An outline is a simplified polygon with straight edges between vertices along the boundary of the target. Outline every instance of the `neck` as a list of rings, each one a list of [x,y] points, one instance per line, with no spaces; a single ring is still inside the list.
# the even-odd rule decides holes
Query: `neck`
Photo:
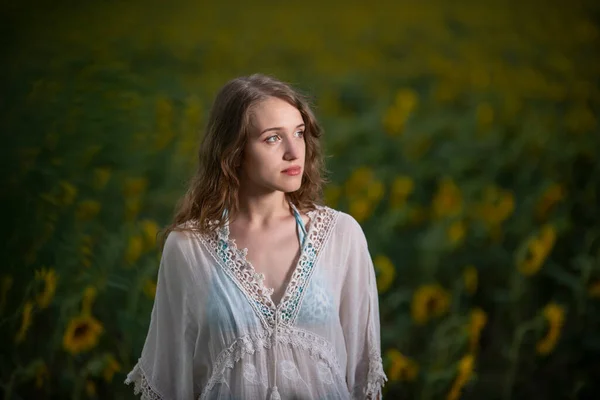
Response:
[[[283,192],[272,192],[268,194],[254,195],[247,194],[240,191],[238,203],[238,211],[236,215],[232,216],[231,220],[241,220],[250,225],[267,225],[275,219],[290,215],[290,208],[288,200]]]

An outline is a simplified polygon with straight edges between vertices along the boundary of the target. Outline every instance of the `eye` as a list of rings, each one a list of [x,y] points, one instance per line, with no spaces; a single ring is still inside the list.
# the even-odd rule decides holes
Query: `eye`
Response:
[[[265,140],[265,142],[270,143],[275,143],[278,138],[279,140],[279,135],[274,135],[267,137]]]
[[[297,137],[303,137],[304,135],[304,130],[300,130],[295,133]]]

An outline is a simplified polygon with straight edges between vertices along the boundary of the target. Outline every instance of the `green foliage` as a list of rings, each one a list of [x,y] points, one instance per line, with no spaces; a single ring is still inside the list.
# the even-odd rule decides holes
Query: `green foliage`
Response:
[[[121,383],[140,352],[148,326],[159,254],[155,241],[158,226],[166,225],[193,169],[202,126],[215,91],[231,77],[254,72],[270,73],[314,95],[316,112],[325,129],[325,144],[332,183],[325,192],[328,204],[352,214],[363,225],[376,266],[380,296],[384,363],[389,378],[384,395],[391,398],[576,398],[594,391],[593,361],[600,356],[600,211],[599,56],[598,8],[590,2],[548,5],[542,9],[528,2],[415,3],[403,1],[381,8],[347,2],[343,7],[305,2],[234,8],[188,2],[172,5],[132,2],[101,2],[73,8],[43,6],[36,13],[16,6],[9,10],[13,23],[5,28],[12,45],[8,61],[2,66],[5,92],[0,108],[3,139],[0,156],[4,167],[1,216],[8,226],[0,235],[6,249],[0,284],[0,381],[5,398],[133,398],[132,389]]]

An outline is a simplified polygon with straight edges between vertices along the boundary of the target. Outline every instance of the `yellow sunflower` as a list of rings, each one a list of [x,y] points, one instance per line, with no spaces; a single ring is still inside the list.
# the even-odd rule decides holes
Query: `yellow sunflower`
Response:
[[[500,226],[513,212],[515,208],[515,203],[514,194],[511,192],[498,187],[494,185],[490,185],[485,189],[482,202],[475,207],[475,215],[485,223],[489,231],[492,231]]]
[[[452,179],[443,179],[439,184],[438,189],[433,200],[432,207],[433,215],[438,218],[441,218],[449,216],[456,216],[462,211],[463,203],[462,193],[459,188]]]
[[[539,341],[536,346],[537,352],[542,355],[549,354],[555,347],[558,342],[564,321],[565,317],[565,312],[564,307],[554,303],[550,303],[544,308],[543,313],[548,325],[547,335]]]
[[[450,294],[439,284],[428,284],[418,288],[413,295],[411,306],[411,314],[414,321],[419,325],[424,324],[432,318],[442,316],[448,311],[451,300]]]
[[[471,295],[475,294],[477,290],[478,284],[478,271],[473,265],[469,265],[464,269],[463,274],[463,280],[466,291]]]
[[[356,220],[356,221],[360,223],[366,220],[371,214],[373,210],[371,203],[365,198],[357,198],[350,201],[349,206],[349,212]]]
[[[15,342],[18,343],[22,342],[25,338],[28,331],[31,325],[32,319],[32,314],[34,305],[32,301],[27,301],[24,305],[23,309],[21,326],[15,338]]]
[[[546,189],[537,203],[535,209],[535,215],[538,220],[544,220],[552,210],[558,203],[564,199],[565,195],[565,191],[563,187],[557,183],[553,183],[548,187]]]
[[[457,246],[462,243],[466,235],[467,229],[466,223],[462,219],[453,222],[448,228],[446,234],[447,232],[447,237],[449,241],[452,246]]]
[[[398,91],[396,95],[395,101],[387,110],[383,117],[383,124],[386,131],[390,136],[395,136],[400,135],[404,132],[404,127],[408,119],[418,105],[419,99],[417,93],[410,89],[406,88]]]
[[[88,351],[95,347],[103,330],[102,324],[90,315],[81,315],[72,319],[69,323],[65,331],[63,338],[63,348],[70,353],[74,355],[79,353]]]
[[[470,352],[475,353],[479,344],[481,333],[487,322],[487,314],[480,308],[476,308],[471,311],[470,318],[469,328],[469,332]]]
[[[374,171],[368,167],[364,166],[358,168],[354,170],[348,180],[345,184],[345,192],[348,197],[358,197],[363,195],[366,188],[374,181],[375,177]]]
[[[471,354],[467,354],[459,361],[458,368],[458,373],[452,386],[447,396],[447,400],[459,400],[462,389],[470,379],[472,375],[474,366],[474,356]]]
[[[85,267],[89,267],[92,265],[93,245],[93,240],[90,235],[85,235],[82,239],[80,249],[82,263]]]
[[[143,238],[137,235],[129,237],[128,245],[124,257],[127,264],[130,265],[134,264],[138,260],[142,253],[144,247]]]
[[[373,261],[375,269],[377,273],[377,287],[379,292],[382,293],[388,290],[392,284],[395,276],[395,268],[393,264],[389,258],[383,255],[377,255]]]
[[[399,351],[395,349],[391,349],[386,352],[386,358],[390,360],[389,369],[387,372],[390,381],[413,381],[417,377],[419,370],[418,364],[413,360],[405,356]]]
[[[375,173],[371,168],[365,166],[355,169],[344,186],[345,193],[349,200],[349,212],[359,223],[369,218],[376,206],[384,195],[384,187],[383,183],[376,179]]]
[[[156,245],[156,241],[159,230],[159,228],[156,222],[151,220],[144,220],[140,223],[143,235],[144,249],[148,250],[152,248]]]
[[[105,366],[103,370],[103,376],[106,382],[110,383],[112,380],[115,373],[121,371],[121,366],[120,364],[115,358],[112,354],[108,354],[105,361]]]
[[[521,273],[526,276],[531,276],[538,272],[543,265],[555,244],[556,236],[556,229],[551,225],[544,225],[539,234],[530,238],[526,244],[526,253],[518,259],[518,268]]]
[[[49,269],[43,268],[35,272],[35,279],[43,282],[43,289],[36,299],[37,304],[40,309],[44,309],[49,306],[54,296],[57,284],[57,277],[56,273],[54,269]]]
[[[375,180],[369,184],[366,189],[366,198],[374,204],[376,204],[380,201],[383,196],[384,192],[384,187],[383,183],[377,180]]]
[[[392,208],[400,208],[404,206],[407,200],[410,195],[414,190],[414,183],[413,179],[409,176],[397,176],[392,183],[390,197],[390,203]]]

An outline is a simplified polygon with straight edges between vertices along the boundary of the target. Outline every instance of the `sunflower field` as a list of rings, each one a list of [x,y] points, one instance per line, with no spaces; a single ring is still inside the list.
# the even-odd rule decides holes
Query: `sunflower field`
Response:
[[[600,236],[600,3],[589,0],[536,2],[532,0],[358,2],[218,2],[72,1],[2,4],[0,21],[6,57],[0,68],[3,92],[0,102],[1,217],[8,225],[0,233],[6,259],[0,272],[0,391],[4,399],[134,399],[133,388],[122,383],[141,351],[149,323],[160,256],[157,233],[169,223],[175,204],[195,168],[197,148],[212,100],[218,89],[232,77],[260,72],[285,80],[311,96],[322,127],[329,181],[323,196],[328,205],[353,215],[365,231],[376,270],[381,312],[382,352],[386,374],[385,399],[580,399],[600,393]]]

